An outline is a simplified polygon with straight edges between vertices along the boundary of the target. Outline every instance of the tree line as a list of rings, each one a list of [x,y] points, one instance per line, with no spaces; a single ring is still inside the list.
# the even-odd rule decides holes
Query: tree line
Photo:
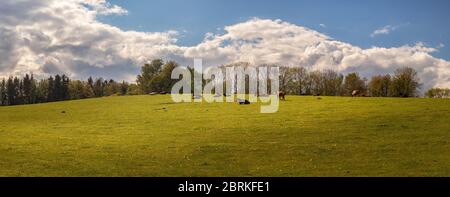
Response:
[[[134,95],[138,95],[156,93],[170,93],[172,87],[178,80],[171,79],[171,74],[174,69],[179,66],[176,62],[172,61],[165,62],[161,59],[157,59],[148,64],[142,65],[141,72],[136,79],[136,83],[121,82],[117,82],[112,79],[108,80],[101,78],[94,79],[90,77],[86,80],[72,80],[65,75],[57,75],[44,79],[36,80],[32,74],[27,74],[22,77],[10,77],[1,81],[0,86],[0,105],[4,106],[11,105],[31,104],[111,96]],[[293,95],[349,96],[356,90],[360,92],[359,96],[383,97],[414,97],[419,96],[420,81],[417,71],[409,67],[398,68],[393,74],[379,75],[374,76],[369,79],[360,76],[359,73],[355,72],[344,75],[333,70],[315,70],[311,71],[303,67],[280,67],[280,91]],[[426,92],[425,96],[432,98],[450,98],[450,89],[433,88]],[[191,71],[192,77],[196,74],[192,68],[187,68]],[[220,68],[225,69],[226,65]]]
[[[52,102],[100,97],[106,96],[131,94],[136,91],[137,87],[124,81],[120,83],[113,80],[105,80],[101,77],[94,80],[91,76],[87,81],[77,80],[71,80],[65,75],[59,75],[51,76],[46,79],[36,80],[32,74],[26,74],[23,78],[15,77],[10,77],[7,79],[2,79],[0,86],[0,105],[4,106],[13,105],[32,104]]]
[[[349,73],[345,76],[333,70],[321,70],[309,71],[302,67],[289,68],[283,66],[280,70],[280,89],[288,94],[303,95],[343,96],[352,96],[355,90],[360,92],[360,96],[383,97],[412,97],[419,96],[420,80],[417,73],[413,68],[405,67],[397,69],[393,75],[389,74],[383,75],[376,75],[369,79],[362,77],[356,72]]]
[[[310,71],[303,67],[280,67],[280,91],[293,95],[311,95],[334,96],[351,96],[355,90],[360,92],[360,96],[383,97],[415,97],[419,96],[420,82],[417,71],[409,67],[398,68],[393,74],[379,75],[375,75],[369,79],[361,77],[359,73],[355,72],[344,75],[330,69]],[[170,61],[165,63],[161,60],[155,60],[150,63],[143,66],[141,70],[141,74],[137,76],[137,84],[142,94],[148,94],[154,92],[170,92],[173,85],[177,81],[170,79],[172,70],[178,66],[177,62]],[[197,73],[192,68],[188,68],[193,76]],[[248,66],[248,64],[235,64],[230,66]],[[437,89],[435,95],[442,95],[440,89]],[[224,72],[227,66],[220,67]],[[202,82],[206,84],[207,80]],[[248,94],[248,87],[246,87],[247,91]],[[249,78],[247,75],[247,82]],[[225,84],[225,77],[223,83]]]
[[[429,90],[425,93],[426,97],[431,98],[450,98],[450,89],[446,88],[447,89],[441,88],[433,88]]]

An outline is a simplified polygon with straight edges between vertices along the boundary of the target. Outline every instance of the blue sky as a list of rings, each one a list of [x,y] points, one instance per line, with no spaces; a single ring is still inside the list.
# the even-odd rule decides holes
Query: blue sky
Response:
[[[90,76],[95,76],[133,82],[142,65],[156,58],[175,61],[184,66],[191,65],[194,58],[203,58],[205,66],[216,66],[239,62],[247,62],[257,65],[267,64],[309,68],[313,70],[331,69],[341,73],[358,72],[365,77],[381,74],[394,73],[396,69],[407,66],[417,70],[425,90],[431,87],[439,87],[450,88],[450,27],[447,20],[450,19],[450,0],[317,0],[313,1],[287,0],[109,0],[81,0],[71,1],[49,0],[0,0],[0,77],[30,73],[44,77],[53,74],[65,73],[72,78],[84,79]],[[179,34],[174,34],[168,30],[176,30]],[[223,27],[229,27],[225,33]]]
[[[450,27],[448,20],[450,16],[450,1],[446,0],[341,0],[318,0],[312,1],[286,0],[163,0],[110,0],[111,4],[117,4],[128,10],[128,16],[103,16],[100,20],[127,30],[148,31],[148,32],[176,30],[181,33],[178,44],[190,46],[200,43],[207,32],[221,33],[223,27],[245,21],[253,17],[268,19],[280,19],[298,25],[307,27],[325,34],[337,40],[346,42],[364,48],[368,48],[372,46],[387,47],[396,47],[408,44],[413,45],[418,42],[423,42],[427,46],[440,49],[434,56],[450,60]],[[388,34],[380,34],[376,36],[370,36],[374,31],[386,27],[391,30]]]

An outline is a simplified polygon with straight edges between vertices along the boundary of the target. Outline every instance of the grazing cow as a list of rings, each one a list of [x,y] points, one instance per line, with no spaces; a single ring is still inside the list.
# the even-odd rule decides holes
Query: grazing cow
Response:
[[[354,90],[352,93],[352,97],[360,96],[360,90]]]
[[[279,99],[285,101],[286,100],[285,96],[286,98],[286,93],[282,91],[280,91],[279,94]]]

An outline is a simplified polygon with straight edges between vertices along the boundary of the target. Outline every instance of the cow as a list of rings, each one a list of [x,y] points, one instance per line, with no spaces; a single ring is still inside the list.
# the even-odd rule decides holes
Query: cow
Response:
[[[238,103],[241,105],[247,105],[251,104],[250,101],[243,99],[238,99]]]
[[[282,91],[280,91],[279,94],[279,99],[285,101],[286,100],[285,96],[286,98],[286,93]]]
[[[360,96],[361,91],[359,90],[354,90],[352,93],[352,97]]]

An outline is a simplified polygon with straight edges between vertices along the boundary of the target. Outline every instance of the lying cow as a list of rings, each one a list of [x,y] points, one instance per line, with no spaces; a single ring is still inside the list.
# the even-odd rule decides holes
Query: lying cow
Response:
[[[241,105],[247,105],[251,104],[248,100],[242,99],[237,99],[238,103]]]

